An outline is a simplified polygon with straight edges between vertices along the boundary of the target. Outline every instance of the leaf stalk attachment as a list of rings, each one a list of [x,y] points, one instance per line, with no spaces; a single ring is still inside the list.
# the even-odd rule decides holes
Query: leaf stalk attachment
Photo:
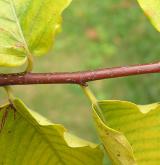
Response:
[[[27,58],[27,63],[28,61],[27,66],[25,72],[28,73],[30,73],[33,69],[33,57],[31,53],[28,53]]]
[[[11,87],[9,86],[5,86],[4,88],[7,94],[8,99],[11,104],[13,105],[14,96],[13,95],[13,91]]]
[[[105,119],[102,112],[101,108],[99,106],[98,101],[93,93],[89,87],[90,86],[82,86],[81,84],[81,87],[84,93],[90,101],[92,104],[92,105],[96,107],[96,111],[100,118],[105,122]]]

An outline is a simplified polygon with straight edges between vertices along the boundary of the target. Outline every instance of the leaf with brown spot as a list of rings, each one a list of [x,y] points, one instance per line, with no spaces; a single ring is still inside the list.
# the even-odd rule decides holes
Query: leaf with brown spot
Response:
[[[65,8],[70,4],[71,0],[0,0],[0,66],[19,66],[23,64],[27,61],[27,57],[31,55],[36,56],[43,55],[47,53],[51,48],[53,44],[56,33],[60,30],[62,20],[61,15]]]
[[[114,101],[107,100],[102,101],[98,101],[98,107],[93,105],[93,115],[96,122],[98,132],[103,142],[105,148],[114,165],[136,165],[134,164],[143,165],[159,165],[160,157],[160,104],[158,103],[146,105],[137,105],[133,103],[125,101],[113,100]],[[104,120],[96,113],[100,107],[103,115]]]

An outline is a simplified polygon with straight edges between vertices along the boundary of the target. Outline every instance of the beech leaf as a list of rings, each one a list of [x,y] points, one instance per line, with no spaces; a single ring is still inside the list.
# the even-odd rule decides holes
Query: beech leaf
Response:
[[[160,31],[160,1],[158,0],[138,0],[139,3],[142,8],[147,16],[148,16],[155,28],[159,31]]]
[[[14,0],[0,0],[0,66],[18,66],[23,64],[27,61],[27,56],[32,55],[34,56],[46,54],[52,46],[56,32],[59,30],[61,23],[61,14],[63,11],[69,4],[72,0]]]
[[[67,132],[67,130],[61,125],[57,124],[53,124],[35,112],[28,109],[19,99],[15,99],[13,103],[17,111],[9,104],[0,107],[1,111],[0,114],[0,118],[2,122],[3,127],[0,133],[0,164],[7,165],[14,165],[12,164],[21,165],[31,165],[29,164],[38,165],[84,165],[101,165],[102,163],[103,154],[98,145],[92,143],[81,139]]]
[[[106,151],[114,164],[119,165],[132,165],[136,164],[141,165],[159,165],[160,157],[160,104],[158,103],[147,105],[137,105],[133,103],[125,101],[109,101],[105,100],[103,101],[98,101],[98,105],[102,112],[104,119],[100,118],[96,111],[98,110],[96,106],[93,106],[93,113],[96,123],[99,134],[103,142]]]

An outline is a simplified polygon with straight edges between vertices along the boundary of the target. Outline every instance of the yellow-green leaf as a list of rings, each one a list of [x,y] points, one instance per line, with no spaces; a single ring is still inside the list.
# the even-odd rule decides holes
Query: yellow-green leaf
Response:
[[[100,136],[107,152],[114,164],[119,165],[131,165],[135,164],[142,165],[159,165],[160,159],[160,104],[157,103],[148,105],[137,105],[133,103],[124,101],[109,101],[99,101],[98,104],[100,108],[105,119],[104,122],[96,113],[97,109],[95,106],[93,107],[94,111],[94,116]]]
[[[160,30],[160,1],[158,0],[138,0],[139,3],[142,8],[147,16],[149,17],[152,23],[159,32]]]
[[[16,66],[24,64],[26,62],[27,58],[30,54],[37,56],[38,55],[42,55],[48,52],[48,50],[52,47],[55,35],[61,24],[61,14],[63,11],[69,4],[72,0],[0,0],[0,66]]]
[[[5,124],[0,133],[0,164],[7,165],[60,165],[101,165],[103,156],[102,152],[98,146],[92,143],[78,138],[68,133],[65,128],[61,125],[57,124],[53,124],[48,121],[35,112],[28,109],[19,99],[14,99],[14,105],[16,108],[16,112],[9,103],[1,107],[0,117],[1,121],[3,118],[3,124],[5,120]]]

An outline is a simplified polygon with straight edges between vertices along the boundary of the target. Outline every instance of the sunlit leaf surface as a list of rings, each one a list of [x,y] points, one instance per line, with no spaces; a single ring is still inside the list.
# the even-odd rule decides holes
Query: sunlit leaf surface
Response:
[[[30,54],[37,56],[38,55],[42,55],[48,52],[48,50],[52,47],[54,38],[57,31],[60,27],[61,23],[61,14],[64,9],[68,6],[71,0],[44,0],[46,1],[38,0],[0,0],[0,66],[16,66],[21,65],[25,63],[27,58]]]
[[[139,3],[142,8],[147,16],[149,17],[152,23],[159,32],[160,30],[160,1],[158,0],[138,0]]]

